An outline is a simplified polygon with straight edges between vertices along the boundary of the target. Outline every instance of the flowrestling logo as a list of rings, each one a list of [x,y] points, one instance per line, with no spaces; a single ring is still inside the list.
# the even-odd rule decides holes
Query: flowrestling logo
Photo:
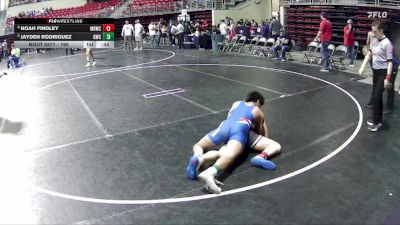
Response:
[[[372,12],[367,12],[368,16],[368,18],[387,18],[388,14],[386,11],[380,12],[382,11],[370,11]]]

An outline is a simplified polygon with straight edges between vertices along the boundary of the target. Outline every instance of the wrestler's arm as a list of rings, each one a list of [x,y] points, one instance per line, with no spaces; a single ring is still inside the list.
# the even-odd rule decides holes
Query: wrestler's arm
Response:
[[[265,118],[263,124],[264,134],[260,133],[262,136],[267,137],[268,137],[268,130],[265,120]]]
[[[256,123],[254,131],[258,133],[263,136],[265,136],[267,130],[266,129],[264,114],[259,108],[255,108],[254,115],[255,121]]]

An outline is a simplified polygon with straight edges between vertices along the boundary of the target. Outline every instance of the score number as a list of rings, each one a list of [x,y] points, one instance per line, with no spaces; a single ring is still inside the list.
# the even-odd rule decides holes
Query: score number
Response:
[[[102,32],[114,32],[115,28],[114,24],[103,24],[103,27]]]
[[[114,41],[114,32],[103,32],[102,35],[102,40],[105,41]]]
[[[114,41],[114,32],[115,28],[114,24],[103,24],[103,28],[102,39],[104,41]]]

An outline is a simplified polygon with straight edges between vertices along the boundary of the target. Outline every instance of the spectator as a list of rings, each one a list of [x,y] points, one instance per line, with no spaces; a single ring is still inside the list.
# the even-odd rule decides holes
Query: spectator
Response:
[[[292,49],[292,42],[289,36],[282,30],[279,37],[278,36],[277,43],[272,47],[274,54],[274,56],[278,59],[282,60],[283,62],[287,61],[285,55],[288,52]],[[278,51],[281,50],[281,54],[279,56]]]
[[[191,35],[191,31],[190,26],[188,22],[184,22],[184,30],[183,35],[184,33],[183,38],[183,46],[185,42],[192,42],[193,39],[192,38],[190,35]]]
[[[190,26],[188,22],[184,22],[184,36],[187,36],[191,34],[191,31]]]
[[[196,30],[195,28],[195,24],[194,21],[190,21],[189,25],[190,33],[191,34],[195,34]]]
[[[244,26],[241,27],[242,33],[242,35],[246,37],[248,40],[250,37],[250,25],[249,27],[250,22],[248,20],[248,23],[245,23]]]
[[[322,20],[320,24],[319,30],[315,39],[315,41],[316,41],[320,40],[321,44],[321,55],[323,68],[319,71],[324,72],[329,72],[330,68],[330,58],[328,50],[328,47],[330,43],[332,36],[332,26],[331,22],[327,19],[327,14],[326,12],[322,12],[320,16],[321,20]]]
[[[267,23],[263,21],[261,27],[260,31],[260,35],[265,38],[268,38],[269,28],[268,24]]]
[[[202,29],[203,30],[205,31],[208,30],[208,26],[209,26],[208,22],[206,20],[202,20],[202,25],[201,23]]]
[[[156,45],[156,31],[157,27],[154,22],[150,22],[149,26],[148,26],[150,38],[150,42],[152,47],[155,47]]]
[[[213,35],[217,34],[221,34],[220,30],[215,26],[212,26],[212,34],[215,34]]]
[[[179,21],[177,26],[176,29],[177,30],[176,35],[178,39],[178,45],[179,49],[180,49],[184,48],[183,44],[184,40],[184,30],[183,21]]]
[[[66,48],[66,55],[68,55],[68,50],[69,50],[71,55],[73,55],[73,49],[71,48]]]
[[[124,49],[127,50],[129,45],[129,49],[133,48],[132,47],[132,39],[134,31],[134,27],[131,24],[130,25],[128,19],[127,21],[126,19],[125,24],[122,29],[121,36],[123,37],[124,41]]]
[[[363,47],[362,51],[364,56],[366,56],[368,53],[370,49],[372,40],[376,37],[375,36],[373,32],[371,31],[369,31],[367,35],[366,45]]]
[[[7,68],[11,68],[9,67],[16,68],[21,67],[21,65],[19,63],[20,56],[21,52],[20,54],[20,50],[19,48],[15,48],[14,44],[13,46],[12,44],[11,56],[9,56],[7,66]]]
[[[168,29],[166,24],[164,23],[162,26],[161,30],[162,38],[162,46],[165,47],[167,42]]]
[[[271,22],[270,27],[271,35],[273,36],[270,36],[276,40],[274,41],[276,41],[280,33],[280,31],[282,27],[282,26],[279,20],[278,21],[278,17],[275,17],[273,21]]]
[[[219,30],[222,36],[223,36],[223,40],[225,40],[226,36],[227,36],[228,28],[225,22],[225,20],[221,20],[221,22],[219,26]]]
[[[7,39],[5,39],[2,44],[3,54],[4,59],[7,60],[8,60],[8,44],[6,40]]]
[[[350,18],[347,22],[347,24],[344,28],[344,44],[347,48],[347,53],[350,60],[349,66],[354,67],[354,61],[355,57],[354,53],[355,49],[355,33],[353,25],[353,22]]]
[[[172,20],[171,19],[167,28],[168,35],[170,44],[170,46],[175,46],[175,40],[173,31],[174,27]]]
[[[372,41],[375,37],[375,34],[371,31],[369,31],[367,35],[367,38],[366,45],[368,48],[369,51],[371,46]]]
[[[254,21],[256,20],[252,19],[251,22],[251,26],[254,27],[258,27],[258,23]]]
[[[236,26],[242,26],[240,25],[244,22],[242,21],[244,20],[240,19],[236,22]]]
[[[165,24],[166,26],[166,24],[163,18],[160,18],[158,23],[157,30],[158,28],[158,33],[157,46],[161,45],[160,44],[161,38],[163,37],[162,32],[162,28]]]
[[[371,31],[369,31],[367,35],[366,45],[362,48],[362,52],[364,56],[364,58],[366,58],[365,56],[368,54],[371,48],[371,44],[373,39],[375,38],[375,34]],[[369,60],[369,63],[372,70],[372,60]],[[360,75],[363,77],[366,77],[361,73]],[[371,106],[372,108],[372,104],[371,102]],[[368,103],[367,105],[369,105]]]
[[[259,29],[257,22],[256,24],[253,19],[250,27],[250,36],[253,37],[257,35],[259,35],[260,31],[260,27]]]
[[[251,22],[246,18],[243,25],[251,27],[249,26],[251,26]]]
[[[231,21],[232,20],[228,17],[225,17],[225,21],[226,21],[228,27],[230,27]]]
[[[140,23],[139,19],[136,19],[135,22],[134,30],[135,34],[136,48],[133,50],[142,50],[143,48],[143,40],[144,28]]]
[[[233,19],[230,20],[229,35],[229,40],[233,40],[232,39],[236,34],[236,26],[233,20]]]
[[[195,31],[194,36],[194,42],[195,48],[199,48],[200,43],[201,31],[201,26],[199,20],[196,20],[194,26]]]

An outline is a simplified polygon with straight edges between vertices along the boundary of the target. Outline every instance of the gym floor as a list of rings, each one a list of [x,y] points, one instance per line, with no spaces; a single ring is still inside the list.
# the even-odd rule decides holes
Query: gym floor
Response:
[[[398,180],[400,171],[400,112],[396,109],[391,115],[384,118],[384,129],[376,133],[368,132],[365,123],[371,112],[363,107],[370,97],[371,85],[355,81],[357,76],[340,71],[320,73],[319,68],[295,63],[275,61],[264,58],[216,54],[210,51],[146,49],[139,52],[127,51],[118,48],[110,50],[95,50],[96,67],[85,67],[86,59],[83,50],[72,56],[64,56],[66,50],[54,50],[41,55],[25,56],[26,65],[0,78],[1,108],[0,163],[2,183],[0,187],[1,211],[0,223],[77,224],[329,224],[400,224],[400,184]],[[186,167],[192,152],[192,145],[224,119],[232,103],[243,98],[250,90],[257,90],[265,96],[266,104],[262,109],[265,113],[271,138],[282,144],[282,153],[272,159],[278,166],[274,172],[251,167],[249,162],[254,152],[243,155],[230,170],[219,177],[224,184],[221,195],[206,194],[202,183],[186,179]],[[395,105],[400,105],[397,97]]]

